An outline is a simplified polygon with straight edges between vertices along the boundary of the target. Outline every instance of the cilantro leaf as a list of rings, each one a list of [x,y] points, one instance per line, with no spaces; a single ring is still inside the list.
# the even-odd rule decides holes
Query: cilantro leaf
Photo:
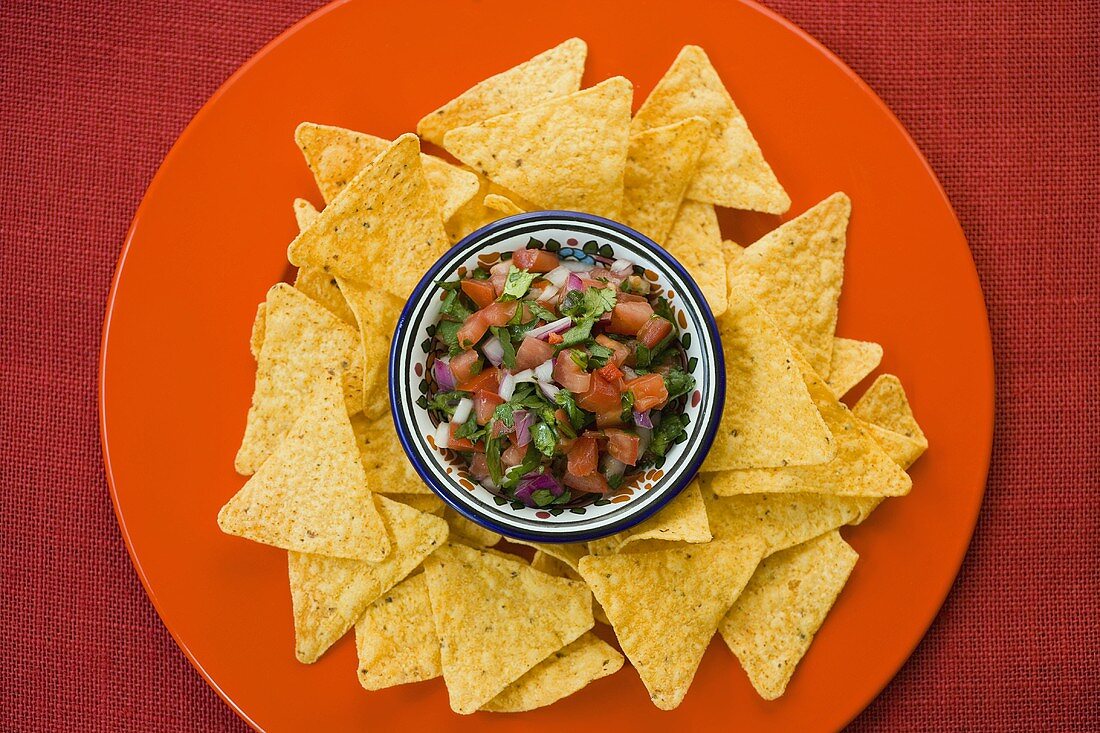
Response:
[[[514,428],[514,414],[516,407],[511,402],[506,402],[496,407],[493,414],[492,419],[497,420],[504,424],[509,429]]]
[[[622,408],[621,419],[628,424],[633,423],[632,416],[633,408],[635,401],[635,397],[633,391],[626,391],[621,394],[621,402]]]
[[[582,350],[576,349],[571,349],[569,355],[571,359],[580,369],[585,370],[588,368],[588,354]]]
[[[440,392],[431,397],[428,403],[427,409],[434,410],[444,413],[449,418],[453,416],[458,403],[463,398],[468,396],[467,392],[455,390],[456,391]]]
[[[503,361],[506,367],[510,370],[514,370],[516,363],[516,350],[512,342],[510,332],[507,327],[491,327],[492,334],[500,341],[503,351]]]
[[[531,498],[537,507],[544,507],[553,503],[556,498],[549,489],[538,489],[531,493]]]
[[[604,313],[612,310],[616,303],[616,290],[612,287],[602,288],[590,287],[583,290],[573,290],[568,293],[559,308],[560,312],[576,320],[583,319],[595,319]]]
[[[662,422],[655,429],[647,452],[657,456],[664,456],[672,445],[678,440],[680,436],[686,433],[686,427],[689,421],[688,417],[681,413],[663,416]]]
[[[588,347],[588,363],[594,367],[599,368],[605,366],[614,354],[613,350],[593,341]]]
[[[588,416],[576,403],[574,396],[569,390],[561,389],[555,396],[555,402],[564,409],[574,429],[580,429],[588,420]]]
[[[469,439],[475,442],[482,437],[487,431],[487,427],[482,427],[477,422],[476,415],[472,411],[467,421],[456,430],[455,437]]]
[[[530,312],[537,318],[549,323],[558,319],[558,317],[551,311],[534,301],[531,301],[526,304]]]
[[[528,449],[521,464],[513,467],[507,470],[504,475],[502,485],[503,488],[512,489],[517,486],[522,477],[538,468],[541,461],[541,455],[538,450]]]
[[[635,346],[635,358],[636,366],[640,368],[648,368],[652,362],[653,352],[642,343],[637,343]]]
[[[671,400],[681,395],[689,393],[695,387],[695,380],[693,376],[678,368],[674,368],[667,373],[664,377],[664,381],[668,395],[668,399]]]
[[[517,268],[511,264],[507,277],[504,290],[499,300],[504,301],[517,300],[521,298],[526,294],[534,280],[538,277],[538,273],[528,272]]]
[[[533,443],[538,452],[548,457],[552,457],[555,451],[557,442],[554,430],[551,426],[544,422],[537,422],[530,430]]]
[[[671,304],[664,296],[657,296],[653,301],[653,307],[655,315],[659,316],[675,324],[676,320]]]
[[[486,441],[486,462],[490,477],[494,484],[500,485],[503,475],[503,468],[501,460],[502,448],[501,439],[492,437],[491,432]]]
[[[574,326],[569,329],[562,334],[562,342],[556,346],[558,351],[564,348],[578,344],[588,340],[591,336],[591,330],[596,319],[590,318],[583,318],[576,322]]]
[[[441,316],[449,320],[461,322],[473,313],[459,300],[460,293],[456,290],[451,290],[443,300],[440,311]]]

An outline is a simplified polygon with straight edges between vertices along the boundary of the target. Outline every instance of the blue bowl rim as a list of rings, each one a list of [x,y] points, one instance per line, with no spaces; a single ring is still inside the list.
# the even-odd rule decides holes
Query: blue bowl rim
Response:
[[[666,250],[647,236],[616,221],[592,214],[562,210],[547,210],[516,214],[492,222],[472,232],[448,249],[426,272],[407,299],[400,315],[391,339],[388,372],[389,401],[395,430],[404,451],[417,473],[433,493],[461,515],[478,525],[512,539],[551,544],[564,544],[590,541],[621,532],[636,526],[658,512],[680,493],[695,478],[713,443],[724,411],[726,378],[723,349],[716,320],[704,295],[686,269]],[[538,534],[503,525],[470,509],[450,496],[450,492],[437,485],[436,478],[424,465],[418,453],[413,449],[407,426],[401,418],[395,389],[398,360],[395,345],[408,325],[410,312],[435,282],[436,277],[456,252],[467,247],[472,240],[484,238],[499,230],[521,222],[538,221],[543,219],[570,220],[603,226],[642,244],[680,276],[689,289],[693,306],[699,309],[714,346],[714,357],[717,377],[714,390],[713,419],[711,426],[702,436],[702,449],[677,481],[646,509],[604,529],[567,536]]]

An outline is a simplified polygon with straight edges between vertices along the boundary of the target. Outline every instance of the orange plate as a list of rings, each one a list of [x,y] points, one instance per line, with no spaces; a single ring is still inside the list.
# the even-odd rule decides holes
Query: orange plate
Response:
[[[829,731],[844,726],[883,688],[918,643],[948,592],[969,542],[982,497],[992,436],[993,394],[991,346],[982,296],[965,238],[935,177],[903,128],[871,90],[834,56],[788,22],[754,4],[700,2],[680,4],[567,0],[540,5],[482,0],[439,4],[435,12],[418,16],[404,3],[351,2],[325,8],[283,34],[234,75],[192,121],[165,161],[135,217],[116,275],[104,331],[100,380],[103,447],[117,516],[135,567],[164,622],[195,667],[241,716],[262,731],[383,730],[400,725],[449,730],[694,729],[735,720],[739,730]],[[216,529],[216,512],[244,481],[232,469],[250,400],[254,365],[247,346],[255,307],[271,284],[287,276],[286,246],[295,232],[290,200],[300,194],[321,202],[291,135],[302,120],[342,125],[390,137],[413,128],[420,116],[480,80],[573,35],[590,43],[586,85],[619,73],[634,80],[639,104],[685,42],[706,47],[794,202],[792,216],[838,189],[854,200],[839,334],[881,342],[887,354],[881,369],[900,375],[933,448],[914,467],[912,495],[887,502],[863,525],[843,532],[862,556],[853,576],[781,700],[767,704],[755,695],[737,662],[720,641],[713,643],[681,708],[669,714],[655,710],[630,667],[549,708],[520,715],[451,713],[441,680],[368,694],[356,682],[354,639],[349,635],[312,667],[295,662],[285,552],[223,535]],[[776,217],[735,213],[724,220],[728,236],[745,244],[779,223]]]

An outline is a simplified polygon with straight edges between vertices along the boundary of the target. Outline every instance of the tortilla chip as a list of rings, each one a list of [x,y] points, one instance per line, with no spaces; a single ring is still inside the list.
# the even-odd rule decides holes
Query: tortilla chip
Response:
[[[624,179],[624,195],[623,222],[657,242],[664,241],[676,217],[685,191],[708,139],[710,123],[702,117],[691,117],[671,124],[653,128],[630,135],[627,164]]]
[[[362,412],[352,416],[351,421],[360,457],[367,479],[367,486],[376,493],[391,494],[413,494],[432,495],[431,491],[416,472],[398,440],[391,415],[387,412],[375,420],[369,420]]]
[[[524,712],[549,705],[582,689],[595,680],[611,675],[622,667],[624,660],[622,655],[612,647],[591,633],[585,633],[580,638],[544,659],[482,707],[482,710],[493,712]]]
[[[353,326],[357,326],[355,318],[335,278],[324,270],[306,265],[299,268],[293,286],[322,305],[342,320]],[[311,202],[301,198],[296,198],[293,205],[296,221],[300,232],[305,230],[320,214]]]
[[[846,232],[851,206],[845,193],[835,193],[798,217],[780,226],[744,250],[728,264],[728,289],[749,294],[769,313],[794,348],[801,352],[816,372],[825,378],[829,377],[838,304],[843,278]]]
[[[735,541],[715,541],[685,549],[603,556],[587,556],[580,561],[580,572],[607,613],[623,651],[637,669],[655,705],[664,710],[674,709],[682,700],[719,622],[735,601],[762,557],[764,546],[759,539],[751,537]]]
[[[578,569],[580,559],[589,553],[585,543],[541,543],[509,538],[509,542],[534,548],[543,553],[562,562],[575,571]]]
[[[431,679],[441,675],[439,640],[435,632],[426,580],[423,572],[402,581],[372,603],[355,625],[355,632],[358,661],[358,677],[361,685],[369,691]]]
[[[790,209],[790,200],[765,159],[743,116],[733,101],[703,49],[685,45],[671,66],[636,113],[632,125],[633,133],[673,123],[694,116],[701,116],[711,122],[710,138],[686,195],[691,199],[728,207],[780,214]]]
[[[258,357],[255,384],[243,439],[235,460],[236,470],[245,476],[255,472],[278,445],[318,386],[332,375],[342,383],[349,412],[357,411],[362,402],[361,356],[357,333],[311,299],[284,282],[269,289],[265,306],[265,334]]]
[[[645,540],[680,541],[691,543],[705,543],[712,539],[706,510],[698,481],[692,481],[681,493],[653,516],[628,530],[587,543],[589,552],[594,555],[607,555],[622,551],[629,543]]]
[[[296,223],[300,232],[308,228],[320,213],[313,204],[306,199],[298,197],[293,200],[293,207]]]
[[[927,439],[914,417],[905,391],[898,378],[890,374],[884,374],[879,376],[852,408],[853,413],[862,420],[869,422],[913,440],[923,449],[927,449],[928,445]]]
[[[218,522],[223,531],[284,549],[375,561],[383,560],[390,548],[382,519],[372,503],[339,384],[334,379],[321,383],[304,406],[300,416],[276,450],[219,513]]]
[[[442,517],[445,505],[443,501],[436,496],[431,494],[418,494],[388,493],[383,494],[389,499],[404,504],[422,512]]]
[[[295,139],[314,177],[326,203],[332,201],[355,176],[392,143],[382,138],[342,128],[305,122],[299,125],[295,132]],[[478,191],[477,176],[432,155],[420,154],[424,174],[433,193],[441,216],[445,221]]]
[[[902,496],[910,491],[912,483],[907,474],[878,446],[844,404],[839,401],[796,351],[795,359],[801,371],[808,390],[835,439],[836,454],[832,460],[817,465],[737,470],[712,474],[711,489],[719,496],[742,494],[803,492],[848,496]]]
[[[580,38],[571,38],[521,64],[484,80],[420,120],[417,125],[418,135],[442,147],[445,134],[450,130],[480,122],[492,117],[529,107],[579,91],[588,47]]]
[[[403,304],[402,300],[382,289],[365,287],[354,282],[338,279],[340,289],[356,318],[362,347],[364,414],[371,420],[389,413],[388,384],[388,368],[390,344]]]
[[[527,211],[511,199],[506,196],[495,193],[491,193],[486,195],[483,202],[485,207],[498,212],[506,216],[510,216]]]
[[[838,398],[844,396],[849,390],[860,382],[878,366],[883,356],[883,347],[876,343],[834,337],[832,354],[827,383],[830,389]]]
[[[497,116],[475,124],[450,130],[445,136],[444,147],[456,157],[490,180],[513,191],[540,208],[575,210],[613,218],[620,216],[623,199],[623,180],[627,155],[632,86],[624,77],[614,77],[595,86],[536,106]]]
[[[447,525],[442,519],[416,510],[381,496],[375,496],[374,500],[385,524],[392,547],[390,554],[383,561],[375,563],[294,552],[289,553],[289,573],[294,615],[297,658],[304,663],[313,663],[359,619],[368,605],[412,572],[429,554],[442,545],[447,536]]]
[[[707,471],[824,463],[836,455],[833,437],[813,402],[794,360],[791,349],[767,314],[750,298],[737,291],[731,291],[728,310],[718,320],[727,375],[724,412],[711,449],[701,469]]]
[[[721,635],[746,672],[754,688],[765,700],[775,700],[783,694],[795,670],[846,582],[858,558],[857,553],[834,531],[806,543],[773,555],[762,563],[720,626]]]
[[[451,536],[467,540],[469,544],[479,547],[490,547],[497,544],[502,539],[502,535],[485,528],[466,518],[450,507],[445,507],[443,516],[450,528]]]
[[[565,562],[541,550],[536,550],[531,562],[531,567],[553,576],[582,581],[583,579],[577,570],[571,567]],[[611,625],[599,603],[593,597],[592,608],[595,621],[607,625]]]
[[[709,305],[715,318],[721,316],[728,308],[727,286],[719,225],[714,205],[686,200],[682,204],[667,237],[664,242],[664,248],[681,263],[698,285]]]
[[[717,497],[710,486],[716,476],[709,474],[701,474],[699,480],[713,535],[716,540],[735,539],[753,534],[762,539],[766,546],[765,556],[807,541],[846,524],[854,523],[877,505],[878,497],[842,497],[807,493],[753,494],[724,497]]]
[[[444,253],[448,244],[445,229],[420,161],[418,139],[413,134],[401,136],[353,179],[336,198],[331,201],[312,224],[289,245],[288,256],[292,264],[319,267],[337,277],[368,286],[381,286],[404,300],[423,275],[425,267]]]
[[[593,626],[590,591],[581,583],[555,578],[535,570],[517,558],[509,559],[489,552],[459,545],[446,545],[424,562],[436,631],[441,642],[441,662],[453,711],[464,714],[475,712],[545,658],[575,640]]]
[[[250,336],[250,351],[254,359],[258,359],[262,346],[265,335],[266,327],[266,303],[262,302],[257,306],[257,309]]]

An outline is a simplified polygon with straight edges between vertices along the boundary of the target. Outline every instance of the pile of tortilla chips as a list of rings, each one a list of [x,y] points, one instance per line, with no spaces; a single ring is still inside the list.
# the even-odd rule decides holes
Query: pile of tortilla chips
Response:
[[[708,645],[720,634],[763,698],[780,697],[859,559],[838,529],[864,521],[884,498],[907,495],[912,485],[906,470],[928,447],[897,377],[881,374],[851,408],[839,400],[881,363],[881,345],[835,336],[851,203],[843,193],[832,194],[746,248],[721,239],[715,206],[783,215],[791,202],[703,49],[686,46],[635,114],[632,83],[618,76],[581,89],[587,46],[572,39],[480,83],[419,120],[417,132],[390,141],[335,127],[303,122],[294,135],[326,205],[293,202],[300,232],[288,247],[289,260],[299,268],[294,284],[277,283],[258,307],[250,344],[256,363],[255,390],[235,468],[249,479],[218,515],[223,531],[286,550],[298,660],[311,664],[354,627],[360,684],[369,691],[442,676],[455,712],[518,712],[549,705],[620,669],[627,658],[658,708],[679,706]],[[457,239],[503,216],[538,209],[572,209],[619,219],[666,246],[696,278],[717,316],[728,373],[723,419],[700,476],[660,512],[628,531],[581,545],[532,545],[490,549],[503,539],[444,507],[419,478],[402,452],[389,412],[385,371],[390,339],[400,307],[424,271]],[[421,152],[420,137],[443,148],[449,159]]]

